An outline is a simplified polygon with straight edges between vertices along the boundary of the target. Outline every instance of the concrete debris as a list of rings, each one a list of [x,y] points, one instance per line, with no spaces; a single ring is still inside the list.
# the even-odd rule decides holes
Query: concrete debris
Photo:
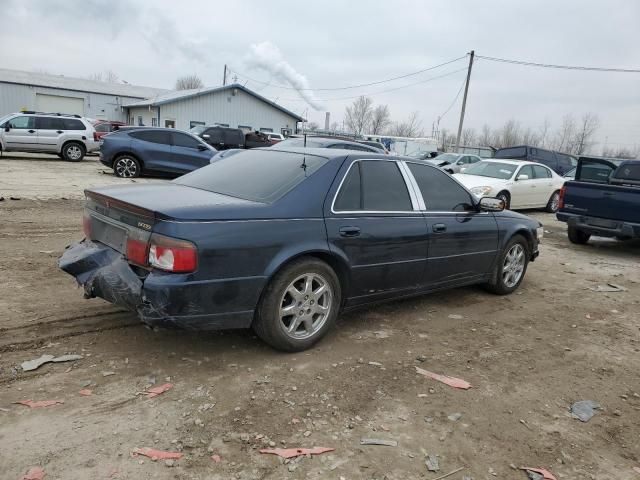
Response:
[[[448,418],[451,421],[458,421],[462,416],[462,414],[460,413],[455,413],[448,415],[447,419]]]
[[[47,400],[39,401],[25,400],[17,402],[14,403],[27,406],[31,408],[42,408],[52,406],[58,404],[62,404],[65,402],[62,400]]]
[[[132,451],[132,456],[145,456],[149,458],[153,461],[170,459],[171,460],[178,460],[182,458],[183,454],[184,453],[163,451],[154,449],[152,448],[145,447],[141,448],[137,448]]]
[[[79,391],[79,394],[82,396],[91,396],[93,393],[93,391],[89,389],[83,389]]]
[[[274,454],[286,459],[306,455],[319,455],[328,452],[334,451],[334,448],[315,447],[313,448],[295,448],[283,449],[279,448],[271,449],[264,449],[258,450],[262,454]]]
[[[44,470],[42,468],[38,467],[31,467],[27,472],[26,474],[22,476],[21,480],[43,480],[46,474]]]
[[[450,319],[460,320],[464,318],[463,315],[455,314],[449,314],[448,317]]]
[[[526,471],[527,475],[528,475],[530,480],[557,480],[555,476],[552,473],[545,469],[534,468],[528,467],[521,467],[521,471],[522,470]]]
[[[595,415],[595,411],[601,408],[599,404],[591,400],[582,400],[575,403],[571,405],[570,410],[573,417],[583,422],[587,422]]]
[[[79,360],[84,357],[81,355],[64,355],[57,357],[53,355],[46,354],[39,357],[39,358],[23,362],[21,365],[23,371],[30,371],[38,369],[41,366],[47,363],[53,362],[58,363]]]
[[[627,288],[616,284],[610,283],[609,283],[605,285],[599,285],[596,287],[590,287],[590,290],[598,292],[623,292],[628,290]]]
[[[415,367],[417,373],[422,375],[433,379],[446,384],[454,388],[463,389],[468,389],[472,387],[472,385],[464,380],[457,378],[444,375],[437,374],[420,368],[419,367]]]
[[[211,461],[212,459],[214,463],[220,463],[221,461],[221,457],[219,456],[221,455],[215,454],[211,456]]]
[[[428,470],[432,472],[436,472],[440,470],[439,464],[438,457],[437,455],[427,455],[425,460],[425,464]]]
[[[398,443],[397,441],[393,440],[378,439],[370,438],[363,438],[359,441],[361,445],[377,445],[382,446],[397,447]]]
[[[103,377],[111,376],[117,374],[113,371],[103,371],[102,374]]]
[[[173,384],[169,383],[165,383],[165,384],[155,387],[150,388],[145,392],[143,393],[149,398],[153,398],[169,390],[173,387]]]

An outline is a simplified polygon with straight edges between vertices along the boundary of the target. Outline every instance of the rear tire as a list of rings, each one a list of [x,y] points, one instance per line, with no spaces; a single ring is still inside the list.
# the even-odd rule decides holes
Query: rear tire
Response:
[[[545,211],[549,213],[556,213],[558,209],[559,205],[560,197],[560,193],[559,191],[555,191],[551,196],[545,208]]]
[[[136,178],[140,176],[141,172],[141,167],[140,162],[133,156],[128,154],[124,154],[115,158],[113,165],[114,174],[121,178]]]
[[[287,265],[273,277],[267,286],[257,309],[252,327],[260,338],[275,349],[290,352],[297,352],[305,350],[313,346],[331,329],[338,315],[341,303],[341,290],[339,281],[333,269],[323,261],[309,257],[303,257]]]
[[[61,153],[63,158],[67,161],[73,162],[77,162],[81,161],[84,157],[86,153],[86,148],[82,143],[76,142],[68,142],[63,145]]]
[[[571,243],[578,244],[585,244],[589,241],[591,234],[585,232],[575,227],[570,226],[568,229],[568,237]]]
[[[507,211],[510,207],[510,195],[509,193],[505,191],[501,191],[496,197],[500,199],[504,202],[505,208]]]
[[[530,257],[528,241],[521,235],[514,235],[509,241],[498,258],[491,280],[484,285],[486,289],[491,292],[500,295],[510,294],[519,287],[525,276]]]

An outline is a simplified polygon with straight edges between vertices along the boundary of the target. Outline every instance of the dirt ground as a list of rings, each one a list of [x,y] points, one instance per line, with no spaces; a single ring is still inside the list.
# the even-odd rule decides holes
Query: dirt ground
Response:
[[[33,200],[24,195],[21,201],[0,201],[0,478],[18,480],[30,466],[41,466],[47,473],[46,480],[103,479],[434,479],[463,467],[448,479],[527,479],[515,466],[547,467],[559,479],[637,479],[640,456],[640,244],[595,239],[586,246],[569,245],[563,225],[547,214],[528,212],[544,222],[547,232],[539,259],[530,266],[520,291],[510,296],[496,297],[478,288],[467,288],[383,305],[342,316],[333,332],[309,353],[283,354],[268,348],[248,330],[200,334],[145,328],[135,317],[99,299],[84,300],[73,279],[57,269],[56,260],[68,243],[81,238],[81,200]],[[258,450],[271,447],[334,447],[334,452],[286,462]],[[184,453],[173,466],[130,455],[139,446]],[[59,355],[82,354],[81,361],[45,364],[35,371],[23,372],[20,363],[46,354]],[[460,391],[416,373],[415,366],[468,380],[474,387]],[[594,400],[603,407],[587,424],[571,417],[568,408],[577,400]],[[174,388],[152,399],[138,394],[151,386],[172,382]],[[58,405],[33,410],[14,401],[62,400]],[[397,446],[361,446],[361,438],[396,440]],[[611,282],[628,290],[606,294],[589,289]],[[430,472],[425,465],[425,454],[438,455],[439,472]],[[80,396],[83,387],[93,390],[92,396]]]

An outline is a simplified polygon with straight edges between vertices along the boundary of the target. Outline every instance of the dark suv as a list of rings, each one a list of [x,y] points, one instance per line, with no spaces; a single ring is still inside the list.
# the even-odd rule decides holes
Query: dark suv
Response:
[[[104,136],[100,151],[100,161],[105,165],[113,169],[117,176],[125,178],[137,177],[144,173],[151,173],[178,176],[209,164],[211,159],[217,151],[197,137],[189,133],[167,128],[131,127],[122,127],[117,131]]]
[[[204,141],[218,150],[245,148],[245,134],[241,129],[218,126],[195,126],[190,131],[191,133],[199,137]]]
[[[549,167],[561,176],[576,167],[577,163],[577,159],[570,155],[541,148],[528,146],[517,146],[497,149],[493,158],[502,159],[510,159],[523,160],[540,163]]]

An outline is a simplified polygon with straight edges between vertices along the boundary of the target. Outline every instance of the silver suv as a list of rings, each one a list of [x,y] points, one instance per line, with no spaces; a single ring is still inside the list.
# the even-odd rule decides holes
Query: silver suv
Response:
[[[76,162],[82,160],[86,153],[98,150],[99,146],[93,125],[86,119],[77,115],[68,115],[56,113],[43,113],[30,111],[11,114],[0,118],[0,150],[45,153],[55,153],[65,160]]]

